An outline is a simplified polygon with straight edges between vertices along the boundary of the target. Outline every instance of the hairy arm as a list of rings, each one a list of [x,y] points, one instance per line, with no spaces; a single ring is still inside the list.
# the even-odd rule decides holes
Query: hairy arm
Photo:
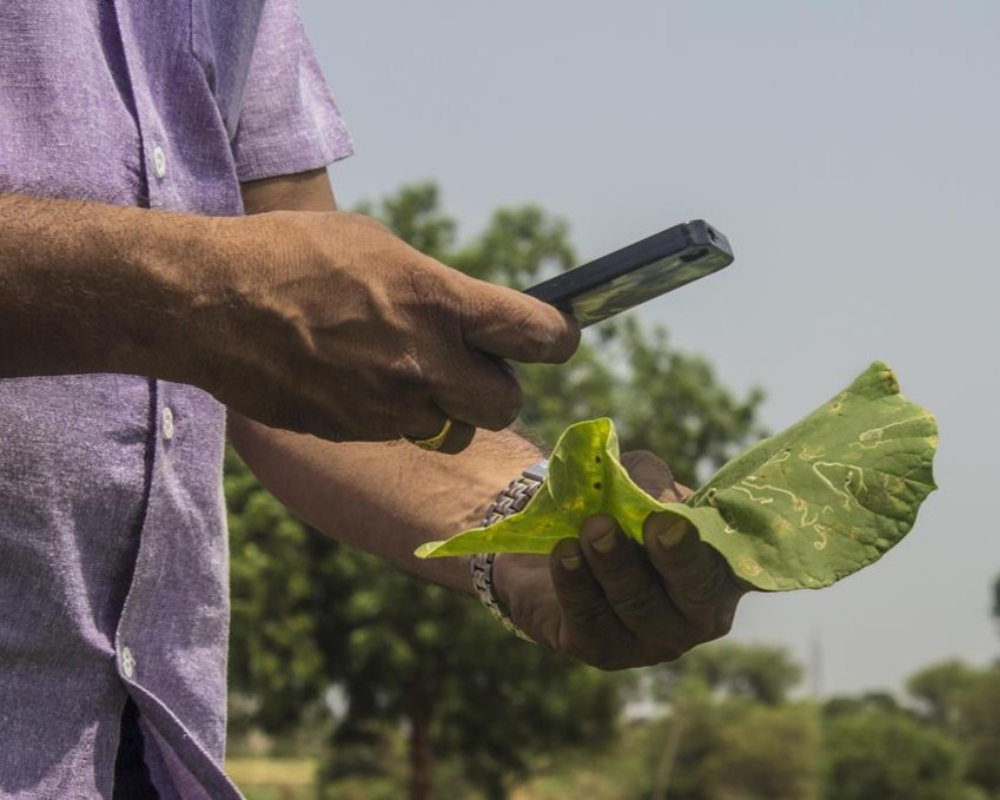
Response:
[[[154,374],[166,378],[183,373],[168,321],[188,317],[194,304],[210,290],[209,254],[201,244],[215,240],[216,220],[87,202],[44,199],[9,194],[0,196],[0,378],[103,372]]]

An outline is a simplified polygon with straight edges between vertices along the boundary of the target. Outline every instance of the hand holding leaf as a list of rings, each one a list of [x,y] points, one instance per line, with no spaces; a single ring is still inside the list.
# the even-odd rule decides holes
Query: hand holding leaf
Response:
[[[686,503],[661,503],[636,486],[620,463],[617,437],[608,418],[575,424],[564,433],[551,456],[549,479],[524,511],[492,527],[467,531],[445,542],[427,543],[417,551],[421,557],[468,554],[478,552],[549,553],[560,540],[577,536],[584,521],[597,513],[613,516],[627,535],[642,543],[644,521],[654,510],[688,519],[703,540],[723,555],[737,576],[760,590],[781,590],[824,587],[877,560],[911,529],[921,502],[934,488],[932,464],[938,429],[933,415],[900,395],[894,374],[884,363],[875,362],[845,390],[794,426],[762,442],[727,464]]]

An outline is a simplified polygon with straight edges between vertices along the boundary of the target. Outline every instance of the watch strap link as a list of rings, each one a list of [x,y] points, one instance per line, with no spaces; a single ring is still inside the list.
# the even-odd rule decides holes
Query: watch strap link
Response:
[[[485,512],[482,527],[489,527],[522,510],[536,493],[544,481],[548,471],[548,459],[543,459],[527,469],[507,486]],[[476,554],[469,560],[473,587],[480,600],[490,613],[507,631],[530,643],[534,641],[512,621],[509,611],[502,603],[494,590],[493,575],[496,554],[492,553]]]

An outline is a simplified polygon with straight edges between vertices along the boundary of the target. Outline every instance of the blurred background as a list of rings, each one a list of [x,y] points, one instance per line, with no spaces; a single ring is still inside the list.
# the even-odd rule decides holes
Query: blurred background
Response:
[[[688,219],[704,217],[728,235],[738,258],[730,268],[589,334],[581,353],[567,369],[525,370],[525,421],[551,440],[567,422],[599,415],[613,416],[627,446],[651,448],[694,484],[767,431],[778,431],[810,412],[878,358],[894,366],[905,394],[937,414],[941,433],[935,471],[938,485],[908,538],[877,564],[828,590],[747,597],[729,639],[662,668],[609,676],[574,666],[507,639],[473,604],[410,581],[306,531],[261,490],[232,456],[227,479],[233,534],[232,774],[251,797],[316,797],[369,798],[793,798],[1000,798],[1000,640],[996,616],[1000,549],[994,506],[1000,384],[993,348],[1000,338],[994,231],[1000,218],[1000,108],[995,100],[1000,63],[1000,6],[987,0],[808,3],[674,2],[467,2],[339,4],[300,0],[303,21],[356,144],[356,155],[330,169],[340,205],[378,215],[416,245],[451,265],[488,279],[522,286]]]

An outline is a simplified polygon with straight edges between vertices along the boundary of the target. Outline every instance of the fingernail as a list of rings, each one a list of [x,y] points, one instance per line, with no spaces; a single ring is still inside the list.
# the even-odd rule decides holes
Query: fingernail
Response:
[[[561,541],[557,545],[557,553],[560,565],[567,571],[574,571],[580,569],[583,565],[583,558],[578,539],[566,539]]]
[[[565,570],[569,571],[575,571],[581,568],[583,564],[583,559],[581,555],[576,555],[561,557],[560,562]]]
[[[662,530],[656,533],[656,538],[659,545],[665,549],[670,549],[678,546],[688,535],[691,529],[687,521],[682,518],[678,518]]]
[[[596,551],[602,554],[610,553],[615,547],[617,543],[617,536],[614,529],[610,529],[599,537],[591,540],[591,544]]]

